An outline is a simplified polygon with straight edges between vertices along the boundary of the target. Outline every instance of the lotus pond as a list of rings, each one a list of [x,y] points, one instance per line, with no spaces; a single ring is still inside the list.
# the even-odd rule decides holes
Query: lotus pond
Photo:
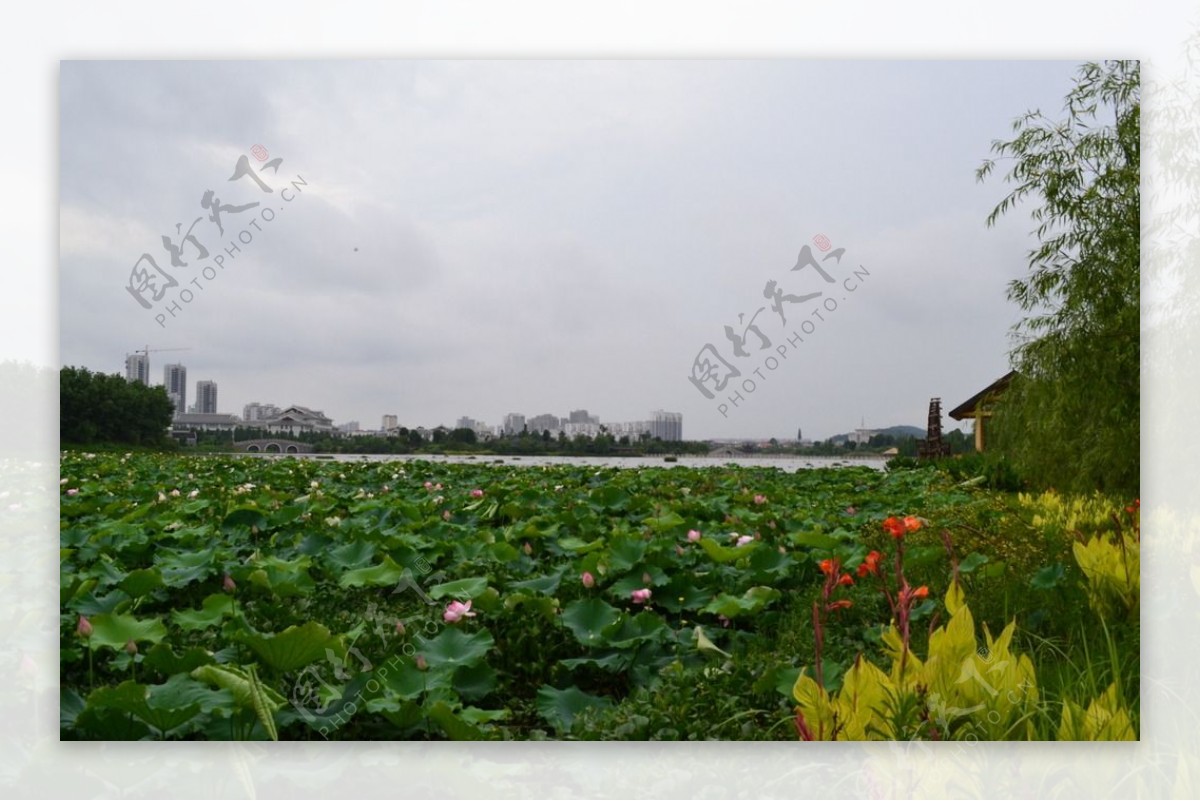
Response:
[[[864,466],[785,472],[768,467],[638,467],[530,466],[65,452],[61,461],[61,736],[65,739],[1125,739],[1138,736],[1137,507],[1117,500],[1016,496],[953,480],[934,468],[884,472]]]

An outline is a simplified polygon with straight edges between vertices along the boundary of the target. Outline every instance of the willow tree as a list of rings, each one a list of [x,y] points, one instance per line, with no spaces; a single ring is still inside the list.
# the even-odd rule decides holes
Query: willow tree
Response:
[[[993,160],[986,160],[976,173],[980,181],[993,173],[999,161],[1010,167],[1005,179],[1013,187],[986,219],[989,226],[1019,206],[1030,204],[1037,245],[1028,255],[1028,273],[1009,285],[1008,295],[1027,315],[1015,326],[1011,362],[1019,375],[996,409],[990,440],[1035,484],[1077,491],[1099,490],[1134,496],[1139,493],[1140,395],[1140,67],[1136,60],[1083,64],[1066,99],[1064,119],[1053,120],[1034,110],[1013,123],[1014,139],[992,143]]]

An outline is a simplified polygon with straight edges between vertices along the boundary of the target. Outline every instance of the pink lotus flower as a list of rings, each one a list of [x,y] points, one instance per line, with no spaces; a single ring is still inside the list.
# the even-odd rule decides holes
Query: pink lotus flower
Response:
[[[225,592],[232,593],[236,591],[236,583],[229,574],[225,574],[223,580],[223,588]]]
[[[81,615],[80,614],[77,625],[77,632],[81,637],[90,638],[93,632],[93,627],[85,616]]]
[[[701,533],[697,530],[689,530],[687,534],[687,540],[693,543],[698,542],[701,538]]]
[[[138,648],[135,641],[130,638],[125,645],[124,649],[128,654],[132,656],[138,654]]]
[[[79,490],[75,488],[71,488],[66,491],[67,496],[73,496],[78,494]]]
[[[594,587],[595,581],[593,574],[587,571],[584,571],[581,576],[581,582],[586,588],[590,588]]]
[[[761,505],[767,503],[767,498],[765,495],[757,494],[753,498],[755,505]]]
[[[178,489],[173,489],[169,494],[170,496],[175,497],[179,497],[181,493]]]
[[[428,667],[427,661],[422,654],[418,654],[415,660],[415,665],[417,669],[421,671],[425,671]]]
[[[747,535],[743,535],[736,540],[735,547],[739,547],[753,541],[754,537]]]
[[[485,492],[481,489],[475,488],[477,489],[472,489],[470,495],[474,498],[482,498]]]
[[[652,593],[649,588],[635,589],[631,593],[632,602],[639,604],[644,604],[650,600]]]
[[[398,620],[395,625],[395,633],[398,635],[404,635],[406,631],[403,621]]]
[[[524,553],[527,555],[532,555],[533,548],[529,542],[525,542],[523,548]]]
[[[477,613],[470,611],[472,602],[468,600],[465,604],[458,601],[452,601],[447,607],[443,616],[445,621],[449,623],[456,623],[464,617],[474,617]]]
[[[433,483],[429,481],[425,481],[423,485],[425,489],[432,489],[433,485]]]
[[[187,497],[190,499],[195,499],[199,494],[199,489],[194,489],[188,493]]]

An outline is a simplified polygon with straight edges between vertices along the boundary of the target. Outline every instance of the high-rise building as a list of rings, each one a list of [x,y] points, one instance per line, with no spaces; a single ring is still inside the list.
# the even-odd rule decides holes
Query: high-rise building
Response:
[[[217,386],[216,381],[206,380],[196,382],[196,412],[203,414],[217,414]]]
[[[682,414],[657,410],[651,413],[650,428],[650,433],[652,437],[657,437],[663,441],[682,441]]]
[[[245,405],[243,411],[243,418],[246,423],[254,423],[273,418],[279,415],[282,410],[277,406],[273,404],[264,404],[257,402],[252,402]]]
[[[561,422],[559,416],[547,413],[534,416],[527,421],[528,428],[531,433],[540,434],[545,431],[549,431],[553,434],[561,429]]]
[[[398,416],[393,414],[386,414],[382,416],[382,430],[386,432],[398,428]]]
[[[476,427],[476,421],[472,418],[464,416],[459,418],[456,423],[455,429],[468,429],[474,431]]]
[[[174,406],[176,415],[186,413],[187,407],[187,382],[186,367],[179,363],[166,365],[164,369],[164,387]]]
[[[518,434],[525,430],[526,421],[524,415],[519,413],[510,413],[504,416],[503,429],[505,434]]]
[[[574,410],[570,412],[567,422],[584,424],[592,422],[591,417],[586,409],[579,410]]]
[[[127,382],[139,382],[145,385],[149,385],[149,362],[148,355],[144,353],[136,353],[127,355],[125,360],[126,376]]]

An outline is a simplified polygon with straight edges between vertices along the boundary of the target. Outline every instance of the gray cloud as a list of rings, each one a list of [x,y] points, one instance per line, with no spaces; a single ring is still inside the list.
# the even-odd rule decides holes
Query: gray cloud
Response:
[[[387,412],[412,425],[450,424],[461,414],[496,422],[509,410],[532,414],[586,407],[606,420],[641,419],[654,407],[683,411],[687,436],[830,435],[857,425],[922,424],[929,396],[955,404],[1007,369],[1008,327],[1018,318],[1003,289],[1024,270],[1030,224],[1019,215],[988,231],[983,219],[1006,189],[999,179],[976,185],[973,171],[1015,117],[1034,107],[1056,109],[1076,66],[1067,62],[824,62],[762,61],[241,62],[67,62],[62,69],[60,342],[62,362],[115,373],[135,347],[189,347],[190,351],[152,355],[155,377],[169,356],[189,365],[189,379],[217,379],[223,410],[237,412],[250,400],[305,404],[372,427]],[[821,232],[846,250],[838,280],[861,263],[872,275],[743,406],[725,418],[686,381],[694,355],[709,341],[729,355],[722,328],[761,306],[767,279],[801,292],[812,277],[789,271],[800,248]],[[210,188],[227,203],[259,202],[277,213],[163,329],[124,290],[130,267],[143,251],[169,264],[158,238],[204,214],[199,197]],[[291,203],[230,177],[236,160],[258,143],[283,160],[270,185],[308,181]],[[206,219],[196,227],[215,256],[259,209],[227,216],[223,238]],[[786,335],[769,309],[759,319],[773,340]],[[176,271],[182,282],[198,275],[200,262]]]

